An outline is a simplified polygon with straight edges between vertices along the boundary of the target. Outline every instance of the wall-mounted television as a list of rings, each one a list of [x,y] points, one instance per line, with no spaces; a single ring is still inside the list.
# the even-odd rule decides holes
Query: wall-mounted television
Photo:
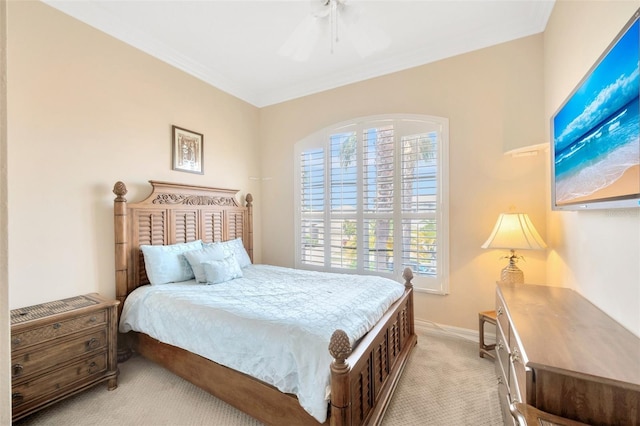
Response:
[[[640,207],[640,108],[639,104],[640,84],[640,8],[634,15],[551,118],[551,155],[552,209],[557,210],[579,210]]]

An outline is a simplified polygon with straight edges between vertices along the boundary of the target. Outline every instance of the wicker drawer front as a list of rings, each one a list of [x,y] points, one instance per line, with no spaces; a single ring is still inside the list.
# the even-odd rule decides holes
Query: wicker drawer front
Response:
[[[43,347],[34,348],[29,351],[14,355],[12,358],[12,379],[16,380],[69,361],[76,357],[103,349],[107,346],[107,332],[106,328],[102,328],[91,333],[72,338],[72,339]]]
[[[13,350],[42,342],[86,329],[86,328],[101,324],[105,324],[107,320],[107,314],[106,310],[101,310],[89,314],[64,321],[50,323],[41,327],[35,328],[22,332],[12,333],[11,344]]]
[[[19,410],[21,405],[26,405],[36,398],[45,397],[52,393],[58,393],[64,388],[82,380],[89,379],[94,375],[98,375],[106,370],[107,362],[107,355],[105,351],[91,357],[69,365],[58,370],[53,371],[46,375],[37,377],[32,380],[25,381],[12,387],[12,406]]]

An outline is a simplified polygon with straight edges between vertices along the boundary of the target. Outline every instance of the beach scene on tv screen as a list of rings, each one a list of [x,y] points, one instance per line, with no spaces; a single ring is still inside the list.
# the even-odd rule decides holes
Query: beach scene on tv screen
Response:
[[[555,198],[558,205],[617,199],[624,197],[637,197],[640,192],[640,111],[639,100],[640,84],[639,21],[636,20],[582,83],[553,118]]]

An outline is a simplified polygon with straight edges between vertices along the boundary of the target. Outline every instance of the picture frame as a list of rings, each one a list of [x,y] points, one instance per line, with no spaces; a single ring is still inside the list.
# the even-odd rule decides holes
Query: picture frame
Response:
[[[172,170],[198,174],[204,174],[203,159],[203,152],[204,138],[202,134],[173,125],[172,128]]]

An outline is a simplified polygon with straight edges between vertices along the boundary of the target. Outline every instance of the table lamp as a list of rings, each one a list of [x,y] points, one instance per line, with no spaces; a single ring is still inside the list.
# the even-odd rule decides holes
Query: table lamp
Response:
[[[546,248],[546,245],[533,225],[527,214],[521,213],[501,213],[489,237],[481,247],[485,249],[510,249],[510,256],[504,256],[509,258],[509,263],[501,272],[501,281],[507,283],[524,283],[524,274],[515,264],[521,256],[515,254],[515,249],[537,250]]]

